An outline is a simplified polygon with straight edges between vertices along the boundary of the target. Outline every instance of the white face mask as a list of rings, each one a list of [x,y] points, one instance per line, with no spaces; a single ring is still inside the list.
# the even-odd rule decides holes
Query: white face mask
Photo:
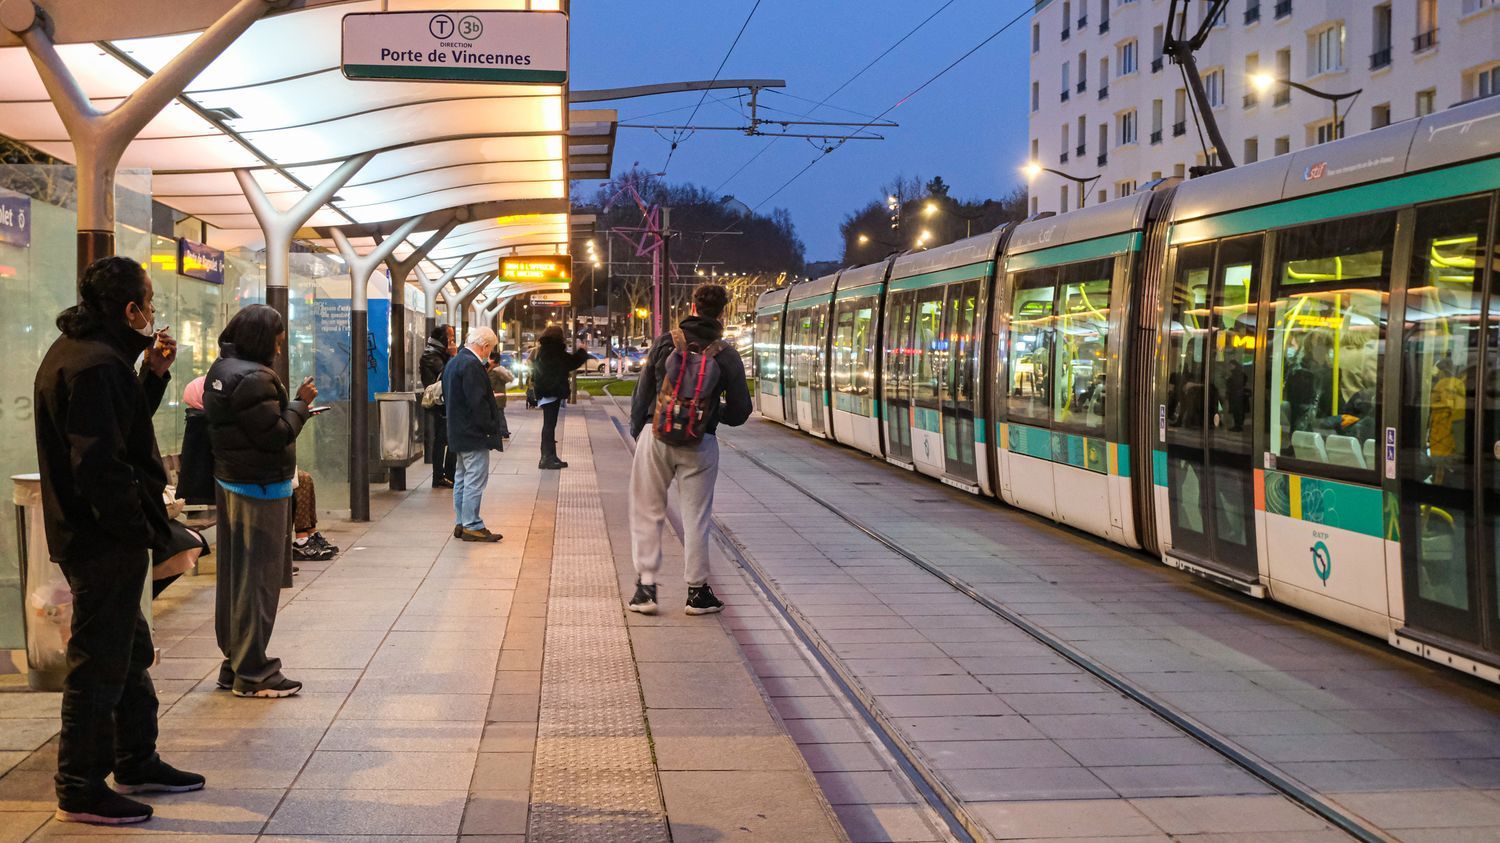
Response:
[[[147,318],[145,324],[140,327],[131,326],[134,331],[145,337],[154,337],[156,332],[154,326],[154,319]],[[140,313],[144,317],[146,313],[137,306]]]

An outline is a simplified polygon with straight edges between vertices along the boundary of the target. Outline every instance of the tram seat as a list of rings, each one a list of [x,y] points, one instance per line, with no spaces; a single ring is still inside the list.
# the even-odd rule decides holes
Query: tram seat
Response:
[[[1363,441],[1363,451],[1367,468],[1373,468],[1376,464],[1376,441],[1373,437]]]
[[[1368,466],[1362,452],[1360,440],[1355,437],[1345,435],[1331,434],[1326,441],[1326,452],[1328,460],[1331,464],[1361,469],[1366,469]]]
[[[1311,431],[1293,431],[1291,443],[1294,455],[1297,459],[1326,463],[1330,462],[1322,435]]]

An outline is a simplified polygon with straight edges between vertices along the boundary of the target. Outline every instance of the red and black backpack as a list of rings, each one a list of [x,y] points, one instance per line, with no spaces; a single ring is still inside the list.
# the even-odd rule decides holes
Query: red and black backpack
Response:
[[[658,391],[653,419],[653,430],[656,439],[666,444],[682,447],[695,447],[702,441],[709,414],[715,409],[710,403],[722,374],[716,356],[729,346],[720,339],[702,347],[688,340],[680,328],[670,332],[674,347],[667,360],[665,377]]]

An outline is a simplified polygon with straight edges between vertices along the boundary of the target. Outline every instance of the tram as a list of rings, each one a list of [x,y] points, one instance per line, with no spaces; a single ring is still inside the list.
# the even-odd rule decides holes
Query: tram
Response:
[[[1500,683],[1500,98],[1492,98],[1183,183],[1170,181],[1098,206],[1036,218],[934,249],[910,252],[764,294],[758,302],[753,342],[760,414],[978,495],[984,495],[1161,558],[1163,562],[1250,595],[1290,604],[1428,658]]]

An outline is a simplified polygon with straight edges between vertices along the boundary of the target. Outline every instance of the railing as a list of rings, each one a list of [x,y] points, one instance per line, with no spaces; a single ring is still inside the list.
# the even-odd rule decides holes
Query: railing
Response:
[[[1102,34],[1108,33],[1110,29],[1110,22],[1108,18],[1101,20],[1099,27],[1099,33]]]
[[[1392,48],[1388,46],[1371,54],[1370,61],[1370,69],[1373,71],[1390,65],[1392,61]]]
[[[1184,119],[1183,121],[1179,121],[1173,124],[1172,129],[1172,135],[1176,137],[1184,135],[1186,132],[1186,122]]]
[[[1066,27],[1061,30],[1060,37],[1060,41],[1065,41],[1069,40],[1071,32],[1069,28]]]
[[[1278,90],[1273,96],[1273,106],[1280,107],[1289,104],[1291,95],[1290,90]]]
[[[1286,17],[1292,15],[1292,0],[1278,0],[1273,9],[1274,18],[1278,20]]]
[[[1413,39],[1413,52],[1422,52],[1434,48],[1437,43],[1436,39],[1437,29],[1435,28],[1417,35]]]
[[[1243,100],[1243,107],[1247,109],[1255,107],[1258,103],[1258,94],[1255,92],[1245,93]]]
[[[1244,24],[1247,25],[1258,22],[1261,16],[1259,4],[1248,6],[1244,14]]]
[[[1161,55],[1152,60],[1150,67],[1150,72],[1154,74],[1159,72],[1163,69],[1164,63],[1164,59]]]
[[[1087,87],[1086,79],[1080,79],[1076,86],[1076,90],[1078,93],[1082,93],[1086,91]]]
[[[1108,157],[1107,153],[1100,153],[1096,159],[1097,166],[1101,167],[1107,165]]]
[[[1077,23],[1077,28],[1080,30],[1086,29],[1088,22],[1088,16],[1085,14],[1079,16]]]
[[[1108,85],[1104,85],[1098,88],[1098,99],[1102,101],[1108,98],[1109,90]]]
[[[1150,133],[1150,139],[1149,141],[1151,145],[1156,145],[1161,143],[1163,139],[1163,133],[1161,129],[1156,129]]]
[[[1075,153],[1078,157],[1082,158],[1086,153],[1086,144],[1080,144],[1075,148]]]
[[[1069,153],[1066,151],[1062,151],[1059,156],[1059,163],[1064,164],[1068,163],[1069,159]]]

